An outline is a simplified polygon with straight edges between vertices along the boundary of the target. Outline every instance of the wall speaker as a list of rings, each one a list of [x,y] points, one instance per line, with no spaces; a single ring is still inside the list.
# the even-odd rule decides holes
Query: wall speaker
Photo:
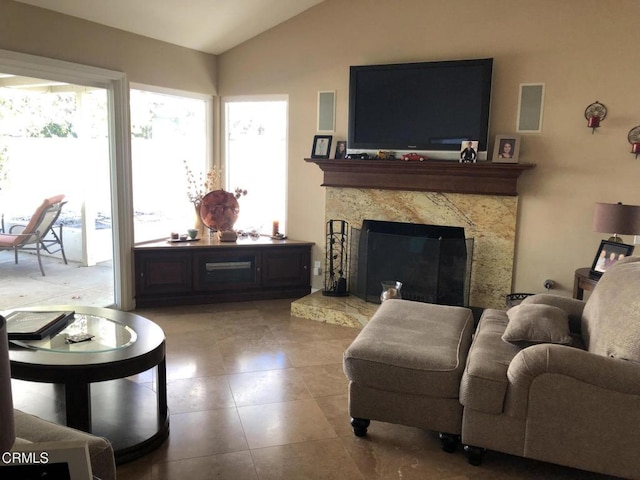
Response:
[[[317,132],[335,132],[335,99],[336,91],[318,91],[318,106],[317,110],[318,114],[317,119]]]
[[[542,131],[542,122],[544,98],[544,94],[545,84],[521,84],[518,107],[517,124],[516,128],[518,132],[538,133]]]

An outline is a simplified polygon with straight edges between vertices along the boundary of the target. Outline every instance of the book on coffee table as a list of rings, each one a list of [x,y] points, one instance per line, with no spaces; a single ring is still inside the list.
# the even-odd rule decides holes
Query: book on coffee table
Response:
[[[58,332],[67,326],[69,322],[74,317],[75,311],[27,311],[20,310],[10,313],[5,317],[7,324],[7,332],[9,340],[40,340],[47,336],[51,336]]]

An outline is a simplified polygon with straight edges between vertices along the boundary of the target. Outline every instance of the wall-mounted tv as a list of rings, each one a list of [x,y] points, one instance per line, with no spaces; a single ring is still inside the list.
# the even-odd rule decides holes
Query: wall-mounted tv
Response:
[[[348,146],[350,152],[372,150],[416,150],[428,152],[458,152],[463,141],[478,140],[478,151],[486,154],[489,123],[493,58],[480,59],[377,65],[350,66]]]

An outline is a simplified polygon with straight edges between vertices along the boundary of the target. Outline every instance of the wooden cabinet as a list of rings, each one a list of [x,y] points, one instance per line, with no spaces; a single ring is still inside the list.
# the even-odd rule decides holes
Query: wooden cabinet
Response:
[[[139,245],[134,248],[136,307],[144,307],[282,298],[296,298],[309,294],[311,290],[310,267],[312,242],[305,242],[289,240],[273,240],[262,237],[258,239],[242,239],[235,242],[221,242],[207,238],[192,242],[169,243],[165,241]]]
[[[302,285],[310,281],[310,249],[306,247],[296,247],[292,248],[274,248],[263,251],[261,266],[261,275],[263,287],[272,288],[277,288],[286,287],[290,285]]]
[[[176,252],[172,255],[168,255],[163,251],[156,252],[151,250],[135,256],[136,284],[136,291],[146,295],[154,295],[167,293],[188,292],[192,289],[192,265],[191,256],[186,252]]]

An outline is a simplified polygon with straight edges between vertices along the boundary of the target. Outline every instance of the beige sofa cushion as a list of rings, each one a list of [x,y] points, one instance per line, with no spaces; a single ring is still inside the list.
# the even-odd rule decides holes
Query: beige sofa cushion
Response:
[[[502,340],[524,347],[535,344],[544,343],[570,344],[572,340],[569,331],[569,321],[567,312],[557,307],[540,304],[525,304],[513,307],[507,311],[509,321],[502,336]]]
[[[595,354],[637,362],[640,362],[640,298],[640,257],[628,257],[619,261],[605,272],[587,302],[582,317],[582,334],[584,342],[590,352]]]
[[[480,321],[468,356],[467,365],[462,378],[460,390],[460,401],[465,408],[470,408],[493,414],[502,413],[508,384],[507,370],[512,359],[522,348],[502,340],[502,336],[509,321],[506,312],[494,309],[486,309]]]

